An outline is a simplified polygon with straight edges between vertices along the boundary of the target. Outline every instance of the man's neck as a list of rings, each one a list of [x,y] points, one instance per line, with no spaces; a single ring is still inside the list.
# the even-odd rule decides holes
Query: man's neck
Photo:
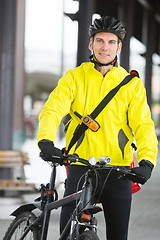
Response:
[[[97,70],[98,71],[103,75],[103,76],[107,74],[110,70],[110,69],[112,66],[113,65],[103,66],[99,66],[97,63],[95,67]]]

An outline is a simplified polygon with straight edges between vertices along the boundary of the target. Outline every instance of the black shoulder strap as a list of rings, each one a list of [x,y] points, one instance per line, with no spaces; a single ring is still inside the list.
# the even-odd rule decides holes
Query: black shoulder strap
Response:
[[[136,76],[131,75],[127,75],[129,76],[126,76],[122,82],[116,87],[109,92],[99,104],[95,109],[90,115],[91,115],[94,120],[105,107],[115,95],[121,87],[125,85],[126,84],[131,81],[131,79],[135,77]]]
[[[124,80],[116,87],[109,92],[99,104],[90,115],[94,120],[111,100],[113,98],[120,88],[126,84],[131,81],[131,79],[135,77],[136,76],[131,75],[127,75]],[[76,129],[71,140],[67,150],[69,152],[72,147],[78,140],[82,135],[88,128],[83,122],[82,122]]]

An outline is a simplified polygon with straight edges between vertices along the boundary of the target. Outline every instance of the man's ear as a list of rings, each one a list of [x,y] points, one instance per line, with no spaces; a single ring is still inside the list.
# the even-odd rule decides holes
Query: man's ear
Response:
[[[122,47],[122,42],[119,42],[117,52],[117,54],[120,54]]]
[[[88,47],[91,52],[93,49],[93,45],[92,47],[93,43],[93,39],[91,38],[89,42],[89,46]]]

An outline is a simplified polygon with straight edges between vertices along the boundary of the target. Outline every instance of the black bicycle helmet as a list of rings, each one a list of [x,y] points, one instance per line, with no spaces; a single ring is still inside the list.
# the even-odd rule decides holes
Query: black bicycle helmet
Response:
[[[95,19],[93,23],[89,28],[89,36],[91,37],[100,32],[109,32],[114,34],[117,35],[120,40],[123,40],[125,36],[126,31],[124,27],[121,22],[121,21],[115,19],[114,17],[110,16],[103,16],[99,19]]]

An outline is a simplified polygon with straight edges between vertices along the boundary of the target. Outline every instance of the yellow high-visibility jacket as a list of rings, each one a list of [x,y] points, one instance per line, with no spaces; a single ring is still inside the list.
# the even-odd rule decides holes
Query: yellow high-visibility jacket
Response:
[[[122,87],[95,120],[100,124],[100,129],[96,132],[94,132],[89,129],[86,130],[84,138],[80,145],[75,150],[76,144],[71,148],[70,153],[74,152],[84,159],[88,159],[93,156],[97,158],[97,159],[102,156],[107,156],[111,158],[111,165],[129,166],[133,159],[133,153],[131,145],[133,141],[133,133],[136,141],[138,162],[139,162],[143,159],[148,160],[154,165],[156,164],[157,150],[157,140],[154,128],[154,124],[151,118],[150,110],[146,98],[146,93],[142,82],[138,77],[134,77],[129,83]],[[58,85],[51,93],[39,117],[39,122],[38,141],[45,139],[55,141],[57,129],[63,117],[69,113],[72,118],[66,134],[66,147],[68,147],[74,132],[77,126],[82,121],[73,113],[76,111],[83,116],[91,113],[106,95],[111,90],[117,86],[128,74],[122,67],[111,67],[110,71],[104,76],[94,68],[94,64],[90,62],[85,62],[78,67],[72,70],[69,70],[59,81]]]

